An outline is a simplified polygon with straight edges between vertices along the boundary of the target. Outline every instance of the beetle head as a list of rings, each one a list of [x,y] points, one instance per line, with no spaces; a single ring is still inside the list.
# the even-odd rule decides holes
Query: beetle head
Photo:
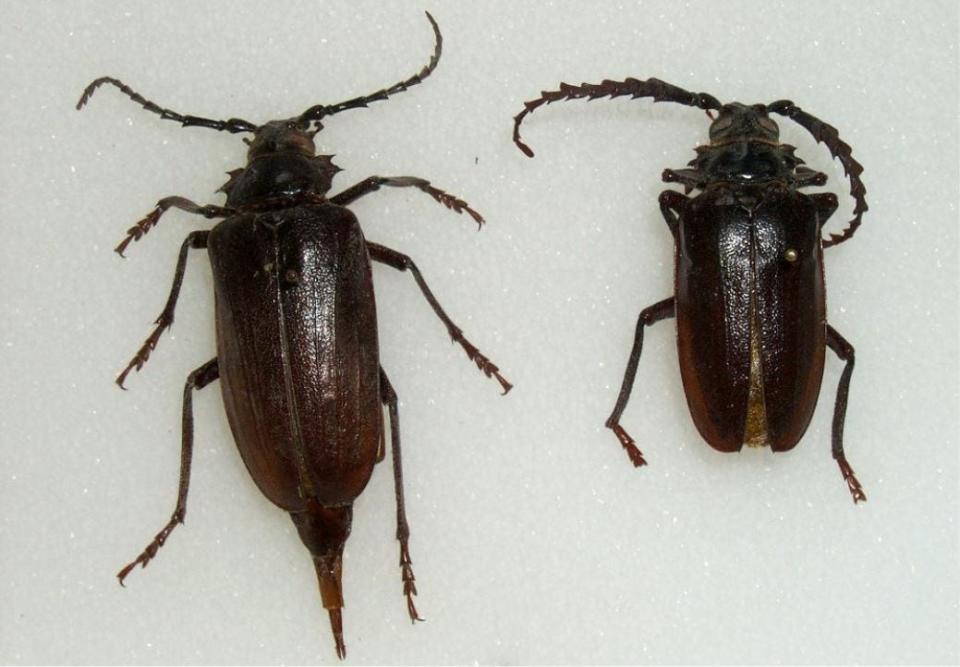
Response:
[[[332,155],[317,155],[314,143],[314,137],[318,131],[294,118],[269,122],[255,129],[253,139],[243,139],[249,146],[247,164],[244,168],[230,172],[230,179],[221,189],[227,196],[227,206],[240,206],[262,200],[280,197],[293,197],[309,194],[322,196],[330,189],[333,177],[341,169],[332,163]]]
[[[766,105],[745,105],[741,103],[735,102],[721,106],[717,117],[710,126],[709,134],[711,143],[715,145],[736,141],[758,140],[775,144],[779,142],[779,130],[777,124],[768,117]]]
[[[248,154],[248,161],[264,155],[280,153],[297,153],[311,158],[316,154],[313,138],[316,134],[316,130],[305,129],[303,124],[294,119],[269,122],[257,128],[253,138],[243,140],[249,145]]]

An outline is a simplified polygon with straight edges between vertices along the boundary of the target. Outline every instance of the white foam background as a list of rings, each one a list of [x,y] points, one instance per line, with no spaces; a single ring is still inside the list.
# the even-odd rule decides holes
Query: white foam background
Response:
[[[261,122],[378,89],[416,72],[429,58],[433,37],[421,10],[431,9],[446,39],[442,63],[427,83],[371,108],[331,117],[317,142],[342,168],[335,191],[373,174],[422,176],[468,200],[489,220],[483,232],[414,191],[388,189],[354,205],[369,238],[412,255],[452,317],[517,386],[506,398],[453,347],[409,275],[375,266],[383,363],[399,392],[412,552],[425,623],[410,626],[401,594],[389,458],[357,502],[344,576],[349,663],[955,663],[960,657],[958,626],[958,7],[948,2],[489,2],[395,1],[5,3],[1,26],[0,291],[0,660],[9,663],[336,663],[310,560],[287,517],[260,496],[236,453],[215,386],[195,396],[197,442],[188,516],[150,567],[118,586],[113,573],[141,550],[168,518],[176,493],[182,386],[188,372],[214,356],[211,277],[203,252],[191,257],[174,327],[124,393],[112,383],[164,304],[181,239],[207,221],[174,211],[121,261],[110,250],[159,197],[176,194],[215,204],[225,172],[245,161],[240,138],[162,121],[105,87],[81,114],[72,109],[84,85],[99,75],[117,76],[151,99],[184,113]],[[855,507],[828,452],[832,406],[842,364],[830,353],[818,409],[803,442],[790,453],[717,454],[698,437],[682,395],[671,321],[649,329],[633,398],[623,418],[651,463],[634,471],[604,422],[616,399],[638,312],[672,291],[672,241],[656,206],[662,168],[684,166],[709,123],[700,111],[646,101],[567,102],[539,110],[524,126],[537,158],[528,160],[510,143],[511,119],[540,89],[626,76],[659,78],[730,101],[767,102],[786,97],[838,128],[864,166],[870,209],[855,240],[826,252],[829,320],[858,350],[846,427],[846,449],[870,501]],[[799,127],[781,119],[782,137],[842,195],[836,225],[853,209],[839,165]]]

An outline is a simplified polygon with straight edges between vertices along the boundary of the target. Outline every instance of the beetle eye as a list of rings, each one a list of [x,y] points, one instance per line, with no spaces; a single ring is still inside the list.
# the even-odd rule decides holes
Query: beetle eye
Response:
[[[775,135],[779,135],[779,129],[775,122],[770,119],[765,117],[758,118],[759,125],[765,130]]]
[[[721,115],[718,119],[714,121],[712,125],[711,130],[716,131],[724,130],[730,127],[732,123],[732,116],[728,115]]]

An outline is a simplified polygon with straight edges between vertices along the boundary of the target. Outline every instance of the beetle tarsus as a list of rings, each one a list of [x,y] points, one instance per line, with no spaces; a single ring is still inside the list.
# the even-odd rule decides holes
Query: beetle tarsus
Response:
[[[608,423],[607,427],[612,429],[614,433],[627,453],[631,461],[635,467],[639,467],[647,465],[642,453],[636,445],[635,441],[626,431],[623,427],[615,423]]]
[[[173,315],[165,310],[155,321],[156,327],[121,373],[116,379],[116,384],[125,390],[124,382],[131,371],[139,372],[149,358],[151,353],[156,347],[163,332],[173,324]]]
[[[124,580],[138,564],[143,568],[154,558],[159,550],[164,544],[175,527],[179,524],[184,523],[185,512],[185,508],[178,508],[174,513],[169,521],[159,533],[155,536],[153,540],[135,560],[128,564],[118,572],[117,577],[121,586],[125,586]]]
[[[860,483],[856,477],[854,472],[845,457],[839,457],[837,460],[842,475],[846,483],[855,503],[864,502],[868,499]]]
[[[400,560],[399,564],[401,568],[404,594],[406,596],[408,613],[412,623],[425,620],[419,616],[412,597],[418,594],[415,583],[415,577],[412,568],[412,564],[406,539],[401,539]]]
[[[113,250],[122,257],[125,257],[124,252],[128,245],[132,242],[137,241],[155,225],[163,211],[159,206],[152,211],[127,230],[126,236]]]
[[[459,329],[454,327],[450,332],[451,337],[454,342],[459,344],[465,351],[468,357],[486,377],[494,379],[503,387],[502,395],[506,395],[511,390],[513,386],[510,382],[499,373],[499,368],[484,355],[471,343],[464,337]]]

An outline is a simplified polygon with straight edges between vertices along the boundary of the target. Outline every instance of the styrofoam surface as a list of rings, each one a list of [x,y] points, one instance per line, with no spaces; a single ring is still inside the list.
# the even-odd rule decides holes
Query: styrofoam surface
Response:
[[[375,90],[418,71],[428,60],[433,38],[421,11],[431,10],[446,37],[443,60],[429,81],[393,99],[329,119],[317,143],[343,167],[335,191],[373,174],[422,176],[473,203],[489,220],[482,232],[416,191],[382,190],[354,206],[368,237],[412,255],[451,316],[517,387],[505,398],[454,347],[408,275],[376,267],[383,363],[400,395],[411,545],[424,623],[410,626],[401,594],[389,458],[357,503],[345,568],[345,627],[350,663],[955,663],[960,657],[958,622],[958,8],[954,2],[791,2],[351,2],[6,2],[0,24],[2,297],[0,333],[0,660],[7,663],[331,663],[336,661],[309,557],[288,519],[259,495],[235,451],[215,386],[195,398],[197,444],[188,517],[152,564],[119,587],[113,576],[165,523],[176,493],[182,385],[188,372],[214,356],[211,277],[202,252],[190,260],[175,326],[123,393],[111,381],[147,334],[166,297],[180,242],[208,221],[173,211],[121,261],[110,249],[161,196],[179,194],[203,203],[222,203],[214,191],[245,158],[240,138],[160,120],[109,88],[100,90],[82,114],[72,108],[85,84],[99,75],[116,75],[149,98],[184,113],[261,122]],[[696,109],[631,100],[562,103],[541,109],[524,126],[537,157],[528,160],[510,142],[511,120],[525,101],[560,83],[655,77],[729,101],[767,102],[786,97],[839,128],[863,165],[870,209],[855,240],[827,252],[829,320],[858,350],[846,430],[847,452],[870,499],[855,507],[828,452],[833,398],[842,365],[830,354],[818,411],[801,445],[789,453],[717,454],[701,441],[689,417],[680,383],[671,321],[649,330],[633,399],[622,420],[649,457],[649,467],[634,471],[604,422],[614,404],[640,309],[670,294],[673,244],[656,206],[662,168],[684,166],[709,123]],[[853,209],[839,165],[800,128],[783,119],[783,138],[843,196],[837,223]]]

